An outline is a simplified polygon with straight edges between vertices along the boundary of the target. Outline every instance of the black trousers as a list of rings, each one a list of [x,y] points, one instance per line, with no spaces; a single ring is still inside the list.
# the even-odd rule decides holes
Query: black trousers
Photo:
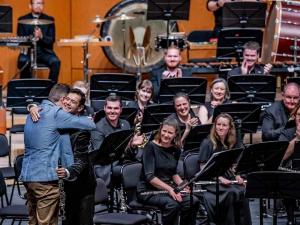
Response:
[[[194,206],[190,207],[190,197],[189,195],[185,195],[183,196],[183,200],[182,202],[178,202],[176,201],[167,194],[161,194],[157,195],[143,196],[139,195],[139,199],[142,203],[159,207],[162,211],[162,219],[163,225],[176,225],[178,221],[178,217],[180,214],[180,225],[195,225],[196,221],[196,215],[198,211],[199,207],[199,201],[197,197],[193,196],[193,205]]]
[[[49,76],[48,78],[53,81],[57,83],[60,69],[60,61],[56,55],[46,52],[39,52],[37,56],[37,63],[41,63],[44,64],[49,67],[50,71]],[[20,74],[20,79],[30,78],[32,77],[31,64],[31,62],[30,55],[22,54],[20,54],[18,60],[18,68],[20,69],[24,68],[23,69]]]

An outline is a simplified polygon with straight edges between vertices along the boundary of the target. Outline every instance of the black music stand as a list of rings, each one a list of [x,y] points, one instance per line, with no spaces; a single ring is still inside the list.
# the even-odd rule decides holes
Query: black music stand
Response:
[[[119,118],[127,120],[131,126],[133,126],[135,118],[137,113],[137,109],[136,108],[128,107],[124,107],[122,108],[122,112]],[[102,119],[104,116],[105,118],[105,114],[104,110],[101,110],[97,112],[94,117],[94,122],[96,123]]]
[[[231,60],[235,58],[239,65],[241,64],[243,52],[243,46],[246,42],[250,41],[254,41],[259,43],[261,46],[263,37],[263,31],[260,29],[249,28],[247,29],[239,29],[233,28],[231,29],[222,29],[219,34],[218,38],[217,53],[217,58],[220,60]]]
[[[167,42],[167,47],[169,47],[169,37],[170,33],[169,28],[170,20],[189,20],[190,0],[171,0],[173,1],[167,0],[148,0],[147,3],[148,6],[147,11],[147,20],[166,20],[167,22],[167,38],[168,44]]]
[[[117,131],[106,136],[101,145],[99,150],[97,150],[90,152],[90,158],[94,166],[95,165],[101,165],[103,166],[110,165],[110,210],[113,211],[114,196],[113,189],[112,174],[113,176],[113,163],[118,160],[122,157],[127,146],[130,140],[133,135],[133,131],[131,130],[120,130],[122,131]]]
[[[142,133],[147,133],[158,129],[163,120],[173,113],[175,113],[175,110],[173,105],[167,104],[158,104],[156,105],[151,105],[146,107],[144,111],[144,113],[142,125]]]
[[[247,102],[263,104],[274,102],[276,95],[276,77],[271,75],[259,75],[254,74],[250,75],[244,75],[232,76],[228,78],[228,84],[230,92],[230,99],[234,101],[241,102]]]
[[[261,111],[261,109],[260,105],[251,103],[234,103],[230,104],[223,104],[218,106],[214,109],[213,120],[214,121],[217,116],[222,113],[227,113],[233,117],[236,126],[237,134],[237,143],[239,147],[242,145],[242,133],[256,133],[259,124],[259,120]]]
[[[300,186],[300,173],[291,173],[276,171],[271,171],[273,172],[267,171],[269,172],[255,172],[248,174],[247,178],[247,182],[245,195],[249,198],[269,198],[273,199],[274,203],[273,218],[273,225],[277,225],[277,215],[276,200],[281,198],[290,199],[300,199],[299,185]],[[263,222],[259,223],[262,225]]]
[[[276,171],[280,165],[285,152],[289,142],[285,141],[274,141],[270,142],[265,142],[257,144],[248,145],[244,150],[240,158],[235,171],[239,174],[247,174],[251,172],[260,171]],[[260,223],[263,224],[263,206],[262,199],[260,199]],[[246,187],[248,188],[249,179]]]
[[[264,28],[265,26],[265,21],[267,8],[267,4],[266,3],[258,2],[228,2],[224,4],[223,8],[222,27],[225,28]]]
[[[0,33],[12,33],[13,29],[12,22],[12,7],[10,6],[4,5],[0,5]]]
[[[186,182],[173,190],[177,193],[184,189],[186,186],[190,186],[192,192],[193,185],[192,185],[195,181],[202,180],[208,180],[215,179],[216,181],[216,225],[219,225],[221,221],[219,221],[219,185],[220,185],[218,177],[221,176],[234,164],[241,153],[242,152],[242,148],[237,148],[239,149],[228,150],[215,153],[214,153],[205,165],[197,174],[187,182]]]
[[[114,94],[118,96],[122,97],[122,100],[130,100],[134,101],[135,99],[136,83],[136,78],[135,76],[131,74],[117,73],[98,73],[91,75],[90,92],[90,99],[96,101],[102,101],[111,94]]]
[[[183,148],[186,155],[189,153],[194,152],[199,150],[199,147],[202,141],[209,135],[212,125],[213,124],[207,124],[203,125],[200,125],[193,127],[190,131],[188,135],[185,139]]]
[[[205,102],[206,90],[207,84],[207,80],[202,78],[190,78],[184,77],[182,78],[177,78],[163,79],[161,82],[159,94],[159,103],[173,103],[173,98],[175,94],[179,92],[183,92],[187,94],[189,97],[192,104],[200,104]]]
[[[7,105],[7,107],[18,108],[26,108],[29,103],[31,103],[35,102],[39,103],[43,100],[48,98],[49,93],[54,84],[52,80],[46,79],[19,79],[17,80],[12,80],[8,82]]]

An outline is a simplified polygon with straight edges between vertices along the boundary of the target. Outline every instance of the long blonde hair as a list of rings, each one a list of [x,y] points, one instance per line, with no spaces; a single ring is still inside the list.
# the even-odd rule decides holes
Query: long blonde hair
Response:
[[[220,113],[215,119],[212,127],[210,133],[209,137],[211,141],[213,144],[213,148],[214,150],[217,149],[217,143],[220,142],[220,138],[216,131],[216,124],[219,118],[223,118],[228,119],[229,123],[229,130],[226,136],[224,143],[222,143],[226,149],[232,149],[235,145],[237,140],[236,139],[236,131],[233,119],[229,114],[225,113]]]
[[[157,143],[160,143],[161,141],[161,131],[163,126],[166,125],[174,127],[176,131],[174,140],[173,141],[174,145],[178,148],[181,148],[181,134],[180,127],[176,119],[172,118],[168,118],[164,120],[160,126],[159,130],[155,136],[154,139]]]

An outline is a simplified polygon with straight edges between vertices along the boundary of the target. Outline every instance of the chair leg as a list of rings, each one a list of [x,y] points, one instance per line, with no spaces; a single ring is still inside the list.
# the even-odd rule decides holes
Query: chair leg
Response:
[[[9,205],[12,203],[14,191],[15,189],[16,181],[15,178],[13,184],[10,197],[9,201]]]
[[[1,219],[0,225],[2,225],[4,221],[4,219]]]
[[[11,225],[14,225],[15,219],[12,219]]]

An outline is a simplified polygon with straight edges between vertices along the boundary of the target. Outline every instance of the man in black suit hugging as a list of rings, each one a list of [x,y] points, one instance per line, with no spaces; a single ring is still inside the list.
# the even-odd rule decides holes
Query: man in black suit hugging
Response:
[[[51,22],[50,24],[38,25],[24,24],[19,22],[17,29],[17,36],[32,36],[36,39],[37,43],[37,63],[41,63],[47,65],[50,69],[49,77],[52,81],[57,82],[60,68],[60,61],[56,55],[53,50],[53,45],[55,41],[55,29],[54,18],[43,13],[44,5],[44,0],[30,0],[29,9],[30,7],[31,12],[23,16],[19,17],[18,21],[25,20],[32,20],[36,19],[41,20],[47,20]],[[20,78],[31,78],[31,59],[29,51],[25,51],[19,55],[18,63],[18,67],[21,71]]]

